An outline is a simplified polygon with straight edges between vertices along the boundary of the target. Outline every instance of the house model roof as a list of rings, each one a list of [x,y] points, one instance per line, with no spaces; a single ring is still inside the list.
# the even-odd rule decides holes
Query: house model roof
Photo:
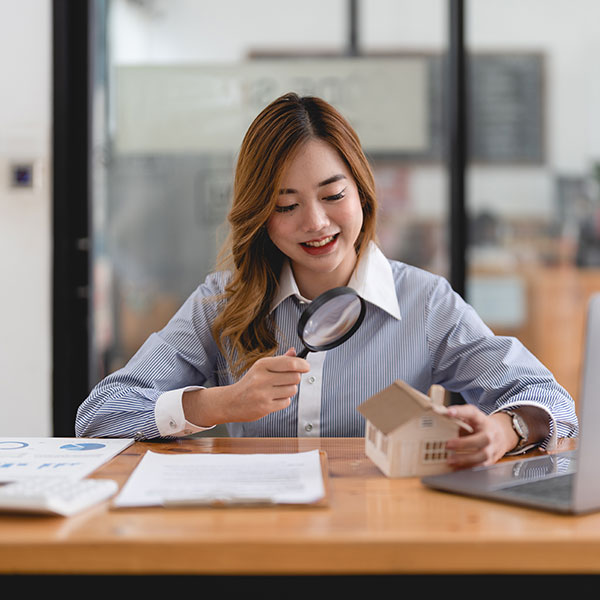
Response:
[[[392,384],[357,407],[358,411],[376,427],[386,435],[414,418],[420,417],[428,413],[437,415],[450,420],[466,430],[471,431],[470,426],[447,415],[447,409],[439,398],[438,393],[444,389],[439,386],[432,386],[433,394],[429,396],[415,389],[402,380],[396,380]]]

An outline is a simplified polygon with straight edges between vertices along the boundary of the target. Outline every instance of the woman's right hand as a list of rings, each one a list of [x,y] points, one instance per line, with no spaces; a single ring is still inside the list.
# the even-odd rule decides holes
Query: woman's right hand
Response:
[[[253,421],[289,406],[291,399],[297,392],[302,373],[310,371],[310,367],[307,361],[296,356],[295,350],[291,348],[282,356],[262,358],[255,362],[242,378],[236,383],[231,386],[232,396],[227,408],[230,416],[225,422],[246,421]]]
[[[184,393],[183,403],[186,419],[198,426],[207,427],[221,423],[253,421],[289,406],[291,399],[297,392],[302,373],[308,372],[310,367],[307,361],[296,356],[296,351],[292,347],[284,355],[262,358],[256,361],[239,381],[229,386],[210,388]]]

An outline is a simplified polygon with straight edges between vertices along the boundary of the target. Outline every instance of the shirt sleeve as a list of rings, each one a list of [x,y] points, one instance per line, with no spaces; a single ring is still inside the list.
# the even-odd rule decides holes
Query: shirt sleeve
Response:
[[[186,420],[183,408],[183,392],[188,391],[195,390],[204,388],[197,386],[187,386],[184,388],[168,391],[161,394],[156,401],[155,410],[155,421],[161,437],[179,436],[183,436],[202,431],[210,430],[214,427],[201,427],[193,424]]]
[[[75,426],[76,435],[84,437],[130,437],[141,439],[186,435],[203,429],[188,423],[183,415],[182,396],[185,389],[196,389],[214,381],[214,375],[218,352],[211,330],[217,310],[217,295],[222,291],[222,283],[213,275],[192,294],[164,328],[160,331],[152,334],[126,365],[97,384],[78,409]]]
[[[433,368],[433,380],[447,389],[461,394],[466,402],[476,405],[487,414],[524,405],[537,406],[549,415],[550,431],[539,447],[549,450],[555,446],[557,437],[575,437],[578,432],[578,425],[573,399],[557,382],[548,369],[524,347],[520,341],[513,337],[496,336],[483,322],[472,307],[453,291],[447,281],[441,278],[433,285],[427,300],[426,313],[426,326]]]

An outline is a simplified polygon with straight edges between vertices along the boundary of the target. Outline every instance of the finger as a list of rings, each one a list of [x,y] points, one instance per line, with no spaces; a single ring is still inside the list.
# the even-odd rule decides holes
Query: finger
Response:
[[[280,386],[273,388],[273,395],[271,399],[272,402],[278,402],[284,400],[289,400],[294,397],[297,393],[297,386],[294,385],[290,386]]]
[[[479,465],[488,465],[494,463],[502,454],[493,443],[486,431],[466,437],[450,440],[446,444],[446,448],[449,454],[449,458],[448,463],[452,466],[465,467]]]
[[[473,426],[482,425],[485,421],[487,416],[483,412],[473,405],[465,404],[467,405],[455,405],[448,407],[448,414],[450,417],[459,419]]]
[[[262,405],[263,410],[256,414],[252,414],[241,420],[248,421],[253,421],[259,418],[261,418],[267,415],[284,409],[288,407],[291,403],[291,398],[286,398],[274,399],[269,402]]]
[[[292,348],[288,349],[284,355],[285,356],[297,356],[295,348],[291,347]]]
[[[268,367],[261,371],[258,371],[255,375],[255,381],[261,385],[270,386],[295,384],[299,384],[301,381],[303,373],[299,371],[291,369],[275,370]]]
[[[449,416],[458,420],[466,424],[467,428],[461,428],[458,433],[459,437],[464,437],[485,429],[488,424],[489,417],[479,409],[473,406],[462,406],[458,407],[451,407],[449,410]]]
[[[301,374],[297,372],[293,371],[285,371],[287,372],[275,373],[269,373],[268,384],[274,387],[283,386],[296,385],[300,384],[301,380]]]
[[[474,452],[483,449],[489,442],[488,436],[483,433],[476,433],[451,439],[446,442],[446,450],[454,452]]]
[[[487,454],[482,451],[478,451],[480,452],[452,454],[448,459],[448,464],[453,468],[469,468],[481,465],[489,464],[491,462]]]
[[[299,372],[307,372],[310,370],[310,366],[306,360],[294,356],[286,355],[276,357],[272,357],[264,359],[264,363],[267,370],[273,372],[288,372],[292,371]]]
[[[272,402],[271,405],[272,409],[271,412],[276,412],[280,410],[282,410],[290,406],[292,398],[288,396],[288,398],[277,399]]]

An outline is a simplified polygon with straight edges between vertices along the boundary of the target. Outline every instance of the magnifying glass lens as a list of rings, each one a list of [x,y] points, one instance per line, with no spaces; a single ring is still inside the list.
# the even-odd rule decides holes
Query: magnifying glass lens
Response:
[[[356,322],[360,315],[361,311],[361,303],[359,297],[355,296],[337,296],[321,306],[311,317],[307,322],[304,329],[304,339],[310,346],[317,347],[327,345],[344,336],[352,327]]]
[[[362,298],[353,289],[346,287],[330,289],[313,301],[305,310],[301,316],[298,325],[298,334],[306,347],[298,356],[305,357],[309,351],[317,352],[331,349],[346,341],[357,329],[364,318],[365,310],[365,304]]]

